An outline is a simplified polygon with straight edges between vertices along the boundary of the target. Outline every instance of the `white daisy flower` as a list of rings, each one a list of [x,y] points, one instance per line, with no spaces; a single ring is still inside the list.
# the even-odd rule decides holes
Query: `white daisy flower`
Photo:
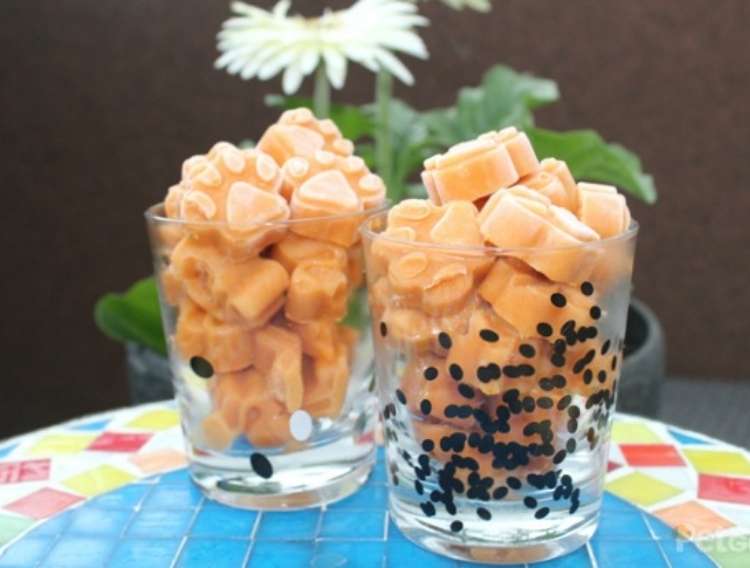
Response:
[[[330,84],[340,89],[345,83],[348,59],[358,63],[373,71],[386,70],[407,84],[413,84],[413,76],[393,52],[405,53],[420,58],[428,57],[426,47],[413,28],[427,24],[427,20],[418,14],[414,3],[404,0],[359,0],[347,10],[327,11],[315,19],[289,15],[290,0],[280,0],[270,12],[242,2],[233,2],[232,9],[238,16],[227,20],[218,36],[218,48],[222,53],[214,65],[247,80],[254,78],[267,80],[283,72],[282,85],[284,93],[289,94],[296,92],[304,78],[323,64]]]

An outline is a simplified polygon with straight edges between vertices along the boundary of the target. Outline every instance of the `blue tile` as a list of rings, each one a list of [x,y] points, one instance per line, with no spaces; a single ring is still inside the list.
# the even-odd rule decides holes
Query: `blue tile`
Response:
[[[193,483],[187,484],[168,484],[164,485],[160,484],[154,487],[143,502],[141,506],[145,509],[180,510],[192,509],[198,506],[203,498],[199,489]]]
[[[311,565],[314,568],[344,567],[349,568],[382,568],[385,551],[385,542],[351,541],[347,542],[321,541],[317,549]]]
[[[599,568],[621,568],[625,566],[643,568],[659,568],[668,566],[662,556],[659,548],[655,541],[644,541],[610,540],[605,541],[594,537],[590,543]]]
[[[704,552],[692,543],[681,539],[669,541],[659,541],[659,545],[671,564],[675,568],[702,568],[714,565]]]
[[[374,464],[370,478],[372,482],[386,483],[388,479],[387,469],[387,465],[383,462],[378,461]]]
[[[112,538],[120,537],[133,513],[132,511],[122,510],[107,510],[85,506],[75,510],[71,513],[71,520],[65,534],[74,534],[80,536],[108,536]]]
[[[91,500],[88,505],[104,509],[124,509],[131,510],[141,503],[147,493],[152,487],[151,485],[137,484],[125,486],[119,489],[102,495]]]
[[[407,566],[427,566],[430,568],[453,568],[458,564],[451,559],[436,554],[426,550],[405,539],[393,540],[389,539],[386,545],[387,568],[399,568]]]
[[[657,539],[669,539],[673,540],[679,537],[678,536],[674,529],[655,517],[646,515],[646,520],[652,531]]]
[[[45,536],[49,537],[58,535],[64,532],[71,520],[71,511],[66,511],[51,518],[40,525],[29,533],[29,536]]]
[[[313,556],[315,546],[311,543],[302,543],[290,542],[282,543],[266,541],[267,542],[256,542],[252,549],[248,566],[267,568],[297,568],[310,566]]]
[[[159,479],[159,485],[168,484],[192,484],[192,481],[190,477],[189,472],[187,468],[182,468],[163,475]]]
[[[406,538],[398,527],[390,517],[388,527],[388,541],[399,540],[406,540]]]
[[[255,536],[256,540],[311,540],[315,538],[320,514],[320,509],[289,512],[264,512],[261,517],[259,527]]]
[[[354,494],[343,500],[330,505],[329,510],[375,510],[382,511],[387,507],[388,497],[387,487],[383,484],[375,483],[369,483]]]
[[[213,568],[236,568],[243,565],[250,544],[249,541],[214,539],[194,539],[190,538],[183,549],[177,566],[188,568],[204,568],[209,566]]]
[[[672,429],[668,429],[669,433],[675,440],[681,444],[692,445],[705,445],[710,443],[704,440],[681,432]]]
[[[135,566],[139,568],[162,568],[170,566],[178,550],[181,540],[177,539],[125,539],[120,541],[107,565],[108,568],[131,568]]]
[[[9,547],[0,557],[0,566],[4,567],[19,566],[34,566],[40,562],[45,556],[54,542],[48,537],[33,537],[27,536]]]
[[[238,509],[208,502],[200,511],[191,529],[191,536],[222,536],[232,538],[250,538],[254,524],[258,515],[257,512]]]
[[[17,444],[11,444],[0,448],[0,458],[6,457],[8,455],[19,445]]]
[[[233,442],[228,451],[233,454],[238,454],[244,456],[248,456],[255,448],[247,440],[244,436],[238,436]]]
[[[532,565],[536,568],[588,568],[592,566],[590,558],[586,546],[582,546],[574,551],[561,557]],[[641,568],[647,568],[645,567],[638,567]]]
[[[377,511],[355,512],[330,510],[324,513],[320,537],[330,539],[384,539],[385,521],[385,511]]]
[[[106,419],[102,420],[92,421],[87,422],[77,425],[71,427],[72,430],[85,431],[99,431],[104,430],[107,425],[111,422],[111,419]]]
[[[106,564],[115,543],[113,540],[97,538],[80,538],[72,537],[59,540],[42,564],[43,567],[58,568],[89,568],[93,566],[101,566]]]
[[[181,511],[141,510],[136,515],[126,532],[126,536],[133,537],[160,538],[178,538],[183,536],[187,530],[191,522],[194,512],[189,510]]]
[[[637,511],[638,508],[624,500],[621,499],[606,491],[603,496],[602,509],[602,516],[616,512],[625,512],[627,513]]]
[[[604,514],[599,518],[599,525],[596,535],[600,540],[622,539],[639,540],[652,540],[651,534],[641,512],[635,512],[627,513],[617,512],[616,513]]]

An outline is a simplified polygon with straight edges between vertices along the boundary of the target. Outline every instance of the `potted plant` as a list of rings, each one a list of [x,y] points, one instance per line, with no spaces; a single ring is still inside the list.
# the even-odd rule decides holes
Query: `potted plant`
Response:
[[[325,11],[320,17],[308,19],[289,15],[290,1],[282,0],[270,12],[238,1],[231,6],[237,15],[226,22],[217,39],[221,54],[216,64],[245,79],[269,79],[281,72],[284,95],[267,96],[267,105],[280,109],[308,106],[319,116],[330,116],[340,127],[344,136],[356,142],[357,150],[385,181],[392,201],[425,194],[417,179],[425,158],[460,141],[473,138],[488,130],[512,126],[525,130],[541,158],[552,156],[565,160],[576,178],[614,184],[647,203],[655,203],[656,193],[652,177],[643,172],[638,156],[616,144],[608,143],[593,130],[555,131],[537,127],[533,111],[560,99],[556,82],[497,65],[488,70],[479,86],[460,89],[453,106],[419,110],[392,96],[392,77],[411,85],[414,78],[394,54],[400,52],[424,59],[428,53],[415,28],[428,24],[413,3],[403,0],[358,0],[350,8],[337,12]],[[171,390],[156,289],[152,278],[137,282],[125,294],[108,294],[97,303],[95,314],[98,326],[110,336],[126,344],[131,396],[134,403],[170,396]],[[660,324],[651,310],[635,299],[630,307],[625,360],[622,371],[620,409],[652,416],[658,412],[660,383],[664,374],[665,348]],[[331,87],[340,88],[345,82],[347,61],[359,63],[375,73],[374,103],[357,106],[331,103]],[[485,0],[444,0],[450,7],[483,10],[491,8]],[[314,75],[313,97],[294,96],[306,75]],[[355,46],[349,40],[360,37]],[[366,34],[359,28],[366,25]]]

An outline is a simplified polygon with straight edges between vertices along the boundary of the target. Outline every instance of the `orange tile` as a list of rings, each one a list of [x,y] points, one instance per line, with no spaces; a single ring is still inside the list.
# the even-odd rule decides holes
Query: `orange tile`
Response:
[[[733,523],[696,501],[688,501],[688,502],[658,510],[654,514],[674,529],[681,536],[692,539],[712,534],[722,530],[734,527]]]

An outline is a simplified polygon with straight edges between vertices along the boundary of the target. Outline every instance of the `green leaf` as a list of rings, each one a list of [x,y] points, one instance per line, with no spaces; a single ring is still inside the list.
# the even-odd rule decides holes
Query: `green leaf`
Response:
[[[652,176],[643,172],[640,161],[637,156],[620,145],[605,142],[597,133],[591,130],[582,130],[558,132],[536,128],[531,128],[526,131],[539,157],[554,157],[567,162],[575,179],[603,182],[615,185],[650,204],[655,202],[657,197]]]
[[[105,334],[114,339],[122,342],[131,341],[148,347],[166,356],[166,346],[161,319],[157,289],[153,278],[146,278],[135,283],[123,294],[110,293],[105,295],[96,303],[94,314],[96,324]]]
[[[371,118],[359,106],[338,104],[331,104],[330,117],[337,125],[345,138],[355,141],[363,137],[371,135],[373,130],[373,124]],[[307,97],[295,96],[269,95],[264,99],[267,106],[285,110],[303,107],[312,109],[312,99]]]
[[[496,65],[485,74],[480,86],[463,88],[459,92],[455,106],[446,108],[437,109],[424,113],[426,122],[434,142],[444,147],[474,138],[485,132],[509,126],[525,129],[534,125],[532,111],[539,107],[556,101],[560,97],[556,82],[516,71],[504,65]]]

